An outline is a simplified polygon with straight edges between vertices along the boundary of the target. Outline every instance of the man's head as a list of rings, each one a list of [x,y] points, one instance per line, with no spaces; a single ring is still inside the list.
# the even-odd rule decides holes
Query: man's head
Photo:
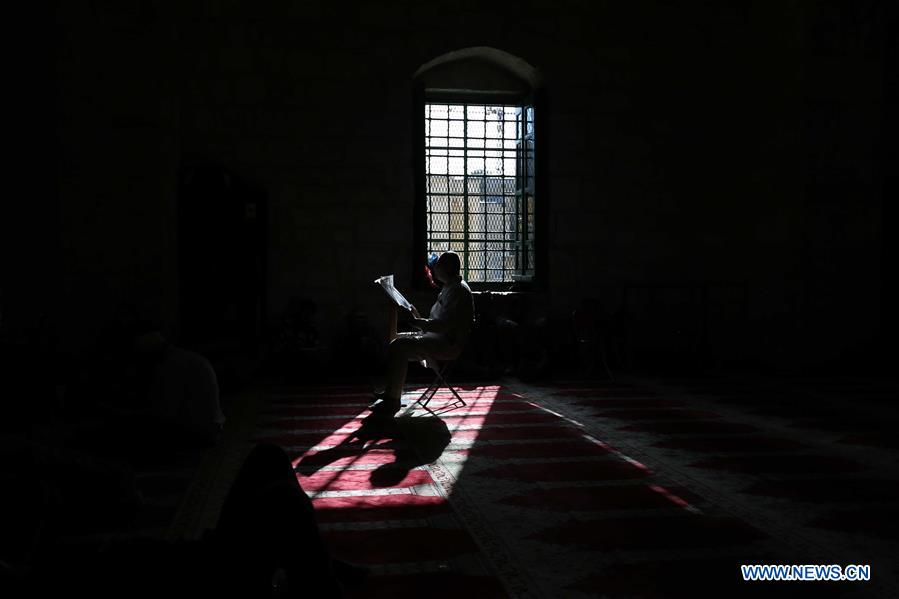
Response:
[[[459,255],[452,251],[446,251],[440,255],[434,266],[433,271],[434,276],[441,282],[445,284],[449,283],[460,277],[461,265],[461,261]]]

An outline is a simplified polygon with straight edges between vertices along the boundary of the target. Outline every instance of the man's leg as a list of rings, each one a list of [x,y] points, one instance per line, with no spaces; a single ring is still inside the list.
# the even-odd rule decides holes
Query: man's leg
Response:
[[[400,407],[400,399],[405,381],[409,362],[430,358],[441,360],[455,358],[458,353],[445,339],[438,335],[425,333],[413,335],[400,335],[389,345],[387,377],[385,392],[382,399],[372,405],[373,409],[397,411]]]
[[[421,335],[399,335],[390,344],[388,351],[387,369],[384,399],[388,402],[398,404],[401,397],[407,374],[409,361],[419,359]]]
[[[376,401],[368,406],[373,412],[394,414],[400,409],[401,405],[400,399],[405,381],[408,368],[408,362],[416,358],[417,349],[416,348],[418,335],[403,333],[394,338],[389,345],[388,352],[385,391],[381,393],[375,392]]]

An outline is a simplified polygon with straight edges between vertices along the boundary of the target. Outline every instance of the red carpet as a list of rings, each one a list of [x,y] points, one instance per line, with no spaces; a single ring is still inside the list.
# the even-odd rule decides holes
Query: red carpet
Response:
[[[367,564],[411,563],[424,561],[447,560],[468,553],[478,553],[478,547],[466,531],[458,528],[414,527],[416,528],[398,528],[347,530],[331,530],[325,535],[332,550],[336,554],[349,561]]]
[[[514,523],[520,507],[561,512],[584,510],[587,515],[603,509],[683,511],[689,493],[682,489],[680,495],[644,481],[652,474],[644,465],[621,456],[607,444],[587,438],[583,430],[524,396],[492,385],[461,390],[469,405],[440,415],[439,421],[420,411],[396,420],[397,427],[372,431],[365,406],[369,394],[351,388],[283,389],[274,392],[260,414],[257,441],[273,442],[285,447],[294,459],[299,482],[312,498],[325,536],[337,556],[373,566],[375,574],[361,596],[420,597],[418,585],[425,580],[429,589],[440,579],[439,597],[463,592],[476,598],[527,594],[536,588],[527,571],[530,566],[508,545],[515,540],[504,537],[503,522],[494,518],[497,506]],[[567,525],[554,526],[541,532],[547,547],[572,540]],[[660,399],[634,400],[646,407],[679,407],[681,402]],[[634,407],[620,398],[607,398],[593,407],[623,408]],[[431,403],[438,410],[453,399],[444,390]],[[422,434],[415,430],[423,422],[434,422],[437,428]],[[542,485],[572,484],[601,486],[546,488]],[[443,436],[442,445],[428,450],[428,441]]]
[[[779,509],[777,502],[806,502],[823,506],[812,514],[799,509],[795,520],[803,530],[833,533],[850,528],[888,540],[895,539],[895,510],[882,502],[899,499],[899,484],[887,474],[875,476],[857,458],[824,451],[816,441],[790,435],[795,418],[776,431],[766,429],[757,417],[801,418],[838,429],[827,417],[751,399],[768,397],[773,403],[791,395],[781,390],[764,395],[744,385],[698,379],[670,394],[663,385],[574,382],[536,388],[518,384],[469,386],[461,390],[469,405],[430,416],[418,408],[387,421],[368,418],[369,390],[357,387],[284,388],[273,390],[259,416],[256,440],[281,444],[293,458],[299,482],[312,498],[323,533],[336,556],[371,566],[374,575],[350,597],[608,597],[795,596],[795,588],[766,584],[747,585],[739,577],[740,563],[815,563],[816,555],[797,550],[788,530],[754,514]],[[891,439],[861,429],[838,439],[842,446],[865,442],[887,447]],[[435,396],[431,407],[440,412],[454,400],[445,390]],[[830,502],[868,501],[873,509],[838,509]],[[841,596],[833,585],[818,585],[812,590],[825,596]],[[856,564],[871,557],[859,552]]]
[[[505,590],[496,578],[485,576],[477,576],[438,572],[432,573],[401,575],[385,575],[371,579],[363,589],[358,589],[348,595],[348,599],[394,599],[400,597],[425,596],[431,599],[456,599],[460,597],[473,598],[490,598],[507,596]],[[412,589],[417,589],[420,594],[414,595]]]
[[[863,469],[860,464],[852,460],[835,456],[807,455],[778,455],[776,456],[727,457],[721,457],[698,461],[692,464],[696,467],[717,470],[726,470],[740,472],[782,474],[787,473],[818,473],[822,474],[855,472]]]
[[[680,489],[671,489],[667,491],[653,486],[629,486],[595,487],[582,487],[547,489],[532,491],[528,493],[506,497],[500,501],[504,504],[565,512],[573,510],[636,510],[660,508],[681,507],[685,500],[680,497],[690,497],[690,493]]]
[[[685,549],[700,547],[722,547],[739,546],[765,537],[764,533],[734,518],[712,518],[687,514],[680,516],[652,517],[629,517],[610,519],[578,521],[536,534],[535,538],[555,544],[576,545],[595,550],[610,551],[625,549],[656,549],[660,548]]]
[[[506,593],[491,564],[448,499],[446,491],[435,482],[424,458],[437,459],[443,452],[460,456],[471,450],[472,443],[484,427],[485,437],[505,441],[573,435],[567,428],[556,425],[557,419],[511,393],[502,393],[496,388],[467,390],[462,393],[471,406],[446,414],[443,419],[408,417],[392,421],[366,419],[370,394],[358,388],[278,389],[260,413],[257,441],[276,443],[285,448],[294,460],[299,482],[313,500],[320,526],[335,556],[372,567],[374,576],[351,597],[418,597],[426,587],[428,596],[506,597]],[[435,453],[426,447],[432,438],[442,440]],[[433,408],[447,401],[442,393],[432,401]],[[522,449],[513,447],[511,453],[516,456]],[[450,435],[447,424],[457,429]],[[490,414],[491,424],[484,424]]]
[[[679,559],[651,560],[634,564],[618,564],[602,568],[597,573],[586,576],[571,587],[591,595],[597,589],[604,589],[604,594],[614,597],[639,597],[645,599],[676,598],[693,599],[697,597],[734,598],[758,598],[773,599],[809,596],[829,598],[843,596],[845,589],[839,588],[837,583],[818,583],[804,595],[795,583],[772,582],[748,584],[740,576],[740,564],[751,564],[771,562],[786,563],[790,559],[764,554],[744,553],[730,557],[711,557]]]
[[[536,505],[568,515],[571,520],[536,534],[535,539],[565,548],[575,545],[596,555],[629,556],[606,560],[565,588],[588,594],[599,593],[614,597],[778,596],[899,597],[899,567],[895,543],[899,538],[899,481],[895,430],[897,389],[876,389],[862,381],[852,385],[833,384],[834,380],[751,380],[739,382],[723,379],[719,381],[676,379],[618,389],[612,384],[549,386],[546,404],[553,410],[568,413],[596,436],[649,465],[656,475],[670,481],[666,489],[699,509],[703,516],[664,517],[649,515],[662,501],[648,493],[560,487],[508,498],[503,501],[526,508]],[[739,565],[754,563],[870,564],[879,574],[867,583],[744,583],[739,575]],[[608,517],[589,519],[590,508],[603,508]]]
[[[695,451],[718,452],[735,452],[780,451],[806,448],[807,446],[797,441],[791,439],[760,435],[752,435],[750,436],[723,436],[677,439],[666,439],[653,444],[657,447]]]
[[[452,509],[442,497],[436,496],[404,495],[332,497],[314,499],[317,517],[320,523],[337,522],[382,521],[407,519],[415,520],[452,514]]]

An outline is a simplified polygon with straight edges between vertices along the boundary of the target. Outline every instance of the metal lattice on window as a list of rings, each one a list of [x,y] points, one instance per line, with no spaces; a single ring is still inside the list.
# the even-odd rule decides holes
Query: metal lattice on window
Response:
[[[427,253],[453,250],[461,255],[464,276],[469,282],[500,283],[532,279],[534,274],[534,130],[533,107],[482,104],[426,103],[425,108],[425,164]]]

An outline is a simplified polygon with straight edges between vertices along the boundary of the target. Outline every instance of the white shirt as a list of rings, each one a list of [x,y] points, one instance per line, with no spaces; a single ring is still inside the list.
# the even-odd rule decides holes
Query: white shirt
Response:
[[[444,336],[454,345],[463,345],[472,327],[475,313],[473,296],[469,286],[464,280],[460,279],[443,287],[430,311],[429,318],[431,322],[430,330]]]
[[[207,430],[211,427],[220,427],[225,422],[225,417],[220,407],[217,379],[214,369],[207,359],[197,353],[177,347],[171,347],[157,368],[150,394],[155,413],[164,420],[178,423],[190,429]]]

